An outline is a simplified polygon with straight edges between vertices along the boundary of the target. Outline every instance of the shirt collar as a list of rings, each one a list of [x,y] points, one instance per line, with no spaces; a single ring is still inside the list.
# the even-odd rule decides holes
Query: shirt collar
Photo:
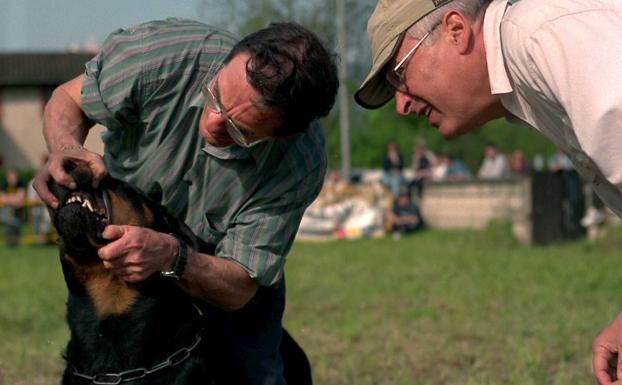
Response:
[[[485,14],[484,23],[484,40],[491,90],[492,94],[504,94],[512,92],[513,90],[506,68],[502,50],[501,33],[501,24],[504,15],[507,9],[510,5],[507,0],[494,0],[488,7]]]
[[[270,155],[272,149],[275,145],[276,139],[270,139],[252,147],[248,148],[233,145],[225,147],[217,147],[205,142],[203,149],[203,151],[208,154],[217,158],[225,160],[236,159],[245,159],[252,158],[255,162],[258,169],[262,167]]]
[[[258,169],[264,165],[272,149],[275,145],[275,139],[270,139],[266,141],[249,148],[244,148],[239,146],[217,147],[206,142],[203,148],[204,152],[217,158],[225,160],[230,159],[246,159],[250,157],[254,159]],[[199,108],[201,112],[205,107],[205,98],[202,91],[204,86],[216,75],[218,71],[215,71],[207,74],[201,84],[199,89],[191,99],[190,102],[190,106]]]

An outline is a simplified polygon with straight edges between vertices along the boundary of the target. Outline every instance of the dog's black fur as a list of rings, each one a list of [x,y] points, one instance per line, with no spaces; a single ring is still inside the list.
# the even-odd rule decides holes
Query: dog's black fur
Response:
[[[96,251],[107,242],[100,236],[106,224],[127,224],[151,228],[160,232],[175,234],[195,250],[212,254],[214,247],[199,240],[184,223],[126,183],[106,176],[97,189],[90,188],[92,175],[87,167],[76,167],[70,173],[79,186],[77,190],[71,191],[53,182],[49,182],[50,189],[59,200],[59,208],[52,213],[53,222],[58,232],[61,264],[68,289],[67,318],[71,335],[65,354],[67,365],[62,378],[62,385],[82,385],[94,382],[84,377],[100,376],[95,379],[105,383],[114,383],[117,377],[104,375],[139,369],[120,379],[142,375],[141,367],[150,371],[181,349],[190,347],[200,335],[204,322],[191,298],[173,283],[154,275],[140,284],[128,284],[105,269]],[[203,340],[194,348],[189,357],[178,365],[166,367],[140,379],[124,383],[135,385],[202,385],[217,384],[213,378],[214,368],[210,367],[209,341]],[[284,329],[281,350],[284,362],[285,377],[288,384],[305,385],[312,383],[310,366],[305,353]],[[183,356],[183,352],[172,358],[173,362]]]

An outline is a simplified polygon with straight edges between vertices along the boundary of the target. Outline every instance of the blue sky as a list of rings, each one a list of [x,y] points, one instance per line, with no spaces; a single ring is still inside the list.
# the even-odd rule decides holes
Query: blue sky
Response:
[[[38,51],[63,51],[72,43],[83,44],[88,41],[101,42],[112,31],[118,28],[127,27],[145,21],[173,16],[200,19],[198,13],[200,0],[2,0],[2,8],[0,12],[0,51],[7,52]]]

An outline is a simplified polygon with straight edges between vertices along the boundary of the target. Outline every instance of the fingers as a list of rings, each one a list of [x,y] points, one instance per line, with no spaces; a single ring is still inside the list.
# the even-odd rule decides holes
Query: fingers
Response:
[[[58,207],[58,201],[56,197],[52,194],[48,188],[47,183],[50,177],[50,176],[46,169],[42,169],[35,177],[33,181],[33,187],[37,193],[44,204],[55,209]]]
[[[118,225],[107,225],[102,233],[102,236],[104,239],[113,241],[118,239],[122,237],[128,230],[126,226]]]
[[[600,385],[609,385],[614,381],[622,377],[622,358],[620,354],[620,349],[622,345],[622,311],[612,323],[608,326],[597,336],[592,345],[592,350],[593,356],[592,363],[594,376]]]
[[[49,175],[56,183],[62,186],[72,189],[76,189],[76,183],[70,175],[66,172],[64,167],[65,163],[65,158],[61,154],[57,153],[50,154],[47,166],[47,171]]]
[[[98,250],[98,254],[105,268],[109,270],[116,276],[127,282],[139,282],[144,280],[148,277],[149,273],[144,260],[139,253],[136,240],[145,236],[141,234],[141,229],[135,226],[121,225],[107,225],[102,234],[102,238],[113,241]]]
[[[126,250],[125,242],[121,241],[120,240],[127,231],[127,226],[109,225],[104,228],[101,238],[112,241],[98,250],[98,255],[103,261],[105,267],[109,269],[114,269],[115,260],[119,259],[127,254]]]
[[[615,358],[612,352],[611,353],[608,349],[601,345],[593,347],[593,371],[597,381],[599,385],[607,385],[611,384],[613,379],[614,379],[610,364],[611,360]],[[618,363],[618,369],[620,366]]]
[[[177,240],[169,235],[156,232],[150,229],[128,225],[107,225],[102,234],[102,238],[113,241],[98,250],[98,254],[106,268],[110,270],[116,275],[128,282],[138,282],[146,279],[151,275],[175,263],[170,260],[175,258],[178,245]]]
[[[66,171],[64,167],[68,164],[86,164],[90,169],[93,177],[92,182],[93,187],[97,187],[99,183],[107,174],[107,170],[104,162],[101,156],[80,146],[66,148],[50,153],[47,166],[47,170],[52,178],[60,185],[72,189],[76,189],[76,183]]]
[[[121,258],[117,258],[109,261],[107,260],[103,260],[104,267],[110,271],[116,276],[122,279],[127,282],[139,282],[144,280],[147,278],[145,270],[141,265],[137,264],[129,264]]]

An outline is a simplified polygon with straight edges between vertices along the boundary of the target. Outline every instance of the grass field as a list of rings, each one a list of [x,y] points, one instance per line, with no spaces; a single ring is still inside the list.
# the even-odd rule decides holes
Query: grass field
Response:
[[[494,384],[548,385],[561,384],[591,384],[590,347],[593,338],[622,308],[621,288],[622,233],[614,233],[606,241],[594,244],[583,241],[549,247],[531,248],[515,244],[505,226],[493,226],[485,231],[453,232],[429,231],[396,241],[385,239],[339,242],[320,244],[296,243],[287,263],[288,297],[285,324],[308,352],[314,369],[315,383],[319,385]],[[0,249],[0,350],[0,385],[45,385],[58,383],[62,364],[61,352],[68,336],[63,317],[65,290],[54,248],[24,247],[10,250]]]

